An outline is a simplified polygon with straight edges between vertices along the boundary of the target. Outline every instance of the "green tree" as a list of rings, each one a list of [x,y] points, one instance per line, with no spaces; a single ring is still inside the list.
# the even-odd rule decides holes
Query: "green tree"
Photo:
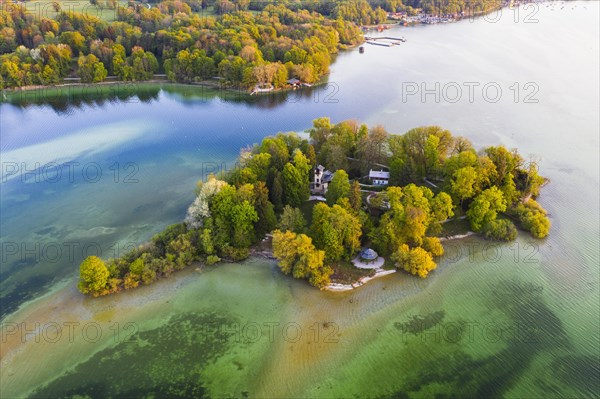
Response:
[[[495,220],[498,212],[505,212],[507,205],[502,193],[496,186],[483,191],[471,204],[467,212],[467,216],[470,220],[471,226],[474,231],[480,231],[484,225]]]
[[[301,210],[298,208],[294,208],[288,205],[286,205],[283,209],[280,219],[279,226],[278,226],[281,231],[291,231],[297,233],[302,233],[306,226],[306,221],[303,215]]]
[[[530,232],[535,238],[543,238],[548,235],[551,227],[551,223],[547,215],[546,210],[533,199],[529,199],[527,202],[519,204],[510,211],[517,216],[522,227]]]
[[[258,219],[255,224],[254,228],[257,236],[259,239],[274,229],[277,223],[277,218],[274,211],[274,206],[269,200],[269,193],[265,183],[263,181],[259,181],[254,186],[254,205]]]
[[[284,166],[282,175],[283,203],[295,207],[299,207],[304,201],[308,200],[310,194],[307,175],[306,177],[304,170],[298,168],[289,162]]]
[[[484,235],[487,239],[491,239],[501,241],[511,241],[516,239],[517,235],[517,229],[511,221],[503,219],[504,220],[495,220],[488,223],[483,226],[482,231]]]
[[[450,189],[456,199],[462,204],[464,200],[472,198],[476,193],[476,188],[478,177],[475,168],[471,166],[466,166],[455,171],[450,182]]]
[[[281,174],[278,172],[276,172],[273,182],[272,189],[270,192],[270,197],[273,204],[276,210],[281,210],[283,206],[283,187],[281,181]]]
[[[92,294],[94,297],[102,294],[106,287],[110,273],[104,262],[99,258],[95,256],[88,256],[80,265],[80,279],[78,287],[81,292],[85,294]]]
[[[95,55],[91,54],[87,56],[80,54],[78,61],[78,74],[83,82],[100,82],[104,80],[107,75],[107,71],[102,63],[98,59]]]
[[[350,188],[351,188],[348,175],[344,170],[337,170],[328,186],[326,194],[327,203],[331,206],[335,204],[341,198],[348,198],[350,194]]]
[[[350,260],[356,253],[360,247],[360,239],[362,232],[360,218],[336,203],[332,208],[321,202],[315,205],[313,209],[313,216],[311,230],[315,244],[318,248],[326,250],[326,257],[328,261],[336,261],[342,259]]]
[[[362,205],[362,197],[361,188],[359,182],[356,180],[354,180],[351,186],[350,191],[349,197],[350,204],[352,208],[355,212],[357,212],[361,209]]]

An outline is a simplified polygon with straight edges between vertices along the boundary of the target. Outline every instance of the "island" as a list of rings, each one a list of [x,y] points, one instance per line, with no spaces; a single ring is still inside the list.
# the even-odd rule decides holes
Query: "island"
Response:
[[[548,235],[550,228],[548,214],[536,200],[546,179],[538,174],[538,163],[534,160],[526,160],[515,150],[499,145],[476,151],[468,139],[436,126],[418,127],[401,135],[388,133],[382,125],[370,127],[353,120],[333,124],[328,117],[315,119],[308,132],[311,139],[304,139],[295,133],[282,133],[264,138],[260,144],[241,149],[235,169],[217,176],[212,175],[197,184],[196,195],[183,222],[170,226],[147,242],[118,258],[105,261],[93,255],[81,262],[79,288],[82,293],[99,296],[151,283],[195,263],[207,266],[224,261],[238,262],[252,255],[264,255],[276,259],[282,272],[322,289],[373,275],[372,262],[381,262],[377,267],[389,270],[400,269],[424,279],[436,266],[435,258],[444,254],[442,239],[460,233],[478,234],[487,239],[505,241],[517,239],[517,227],[540,239]]]

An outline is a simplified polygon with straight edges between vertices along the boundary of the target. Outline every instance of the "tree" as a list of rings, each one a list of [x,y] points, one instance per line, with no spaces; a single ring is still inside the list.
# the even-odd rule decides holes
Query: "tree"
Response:
[[[328,186],[326,194],[327,204],[331,206],[335,204],[340,198],[348,198],[350,193],[350,184],[349,180],[348,175],[344,170],[337,170]]]
[[[301,210],[298,208],[294,208],[288,205],[286,205],[283,209],[280,219],[279,226],[278,226],[281,231],[290,231],[294,232],[299,233],[303,232],[306,225],[306,221],[303,215]]]
[[[91,294],[95,296],[101,295],[107,284],[110,273],[104,262],[99,258],[95,256],[88,256],[80,265],[80,279],[78,287],[81,292],[85,294]]]
[[[439,151],[440,142],[440,138],[435,135],[429,135],[425,144],[424,155],[425,155],[426,175],[436,177],[440,171],[441,161],[441,155]]]
[[[313,120],[313,127],[309,131],[310,137],[313,143],[315,151],[319,152],[321,148],[331,135],[331,130],[333,127],[329,118],[324,117]]]
[[[269,192],[264,182],[259,180],[254,186],[254,207],[258,216],[258,220],[255,224],[254,228],[258,239],[261,238],[267,233],[273,230],[277,223],[277,218],[274,211],[274,206],[269,200]]]
[[[504,212],[507,205],[502,193],[496,186],[483,191],[471,204],[467,212],[467,216],[470,220],[471,226],[474,231],[480,231],[484,225],[495,220],[498,212]]]
[[[268,172],[271,166],[271,155],[268,153],[259,153],[257,154],[253,154],[251,158],[247,161],[247,167],[253,172],[256,177],[258,181],[267,181]]]
[[[78,74],[83,82],[100,82],[104,80],[107,76],[107,72],[105,68],[103,63],[99,61],[95,55],[91,54],[87,56],[80,54],[78,61]]]
[[[424,237],[423,239],[423,243],[422,248],[428,252],[433,256],[437,256],[435,257],[442,256],[444,253],[444,249],[439,238],[437,237]]]
[[[188,209],[185,221],[188,227],[194,229],[202,227],[204,219],[205,219],[211,216],[210,209],[210,202],[214,196],[220,192],[223,188],[229,186],[225,181],[219,180],[213,175],[211,173],[205,183],[198,183],[198,195]]]
[[[444,162],[451,150],[453,140],[450,132],[437,126],[429,126],[412,129],[401,136],[392,136],[389,141],[390,147],[393,157],[402,159],[403,174],[413,181],[419,181],[431,171],[431,167],[437,163],[436,158],[440,162]],[[429,137],[434,135],[435,139]]]
[[[491,183],[494,185],[501,186],[505,181],[508,174],[512,173],[514,174],[515,169],[521,166],[524,160],[517,154],[516,150],[509,151],[503,146],[499,146],[495,147],[493,146],[485,149],[485,154],[490,158],[494,165],[497,173],[496,180]]]
[[[211,204],[210,209],[214,223],[215,235],[214,239],[215,245],[223,251],[226,247],[230,246],[236,249],[244,249],[249,247],[255,239],[254,225],[258,220],[258,215],[253,205],[248,198],[252,199],[253,195],[253,188],[251,184],[237,189],[232,186],[224,186],[214,197]]]
[[[284,274],[291,274],[295,278],[299,278],[308,279],[311,284],[320,288],[327,286],[330,282],[329,277],[333,272],[330,267],[324,265],[325,252],[321,250],[317,250],[313,244],[311,238],[303,234],[297,234],[290,231],[283,232],[276,230],[273,235],[273,255],[279,260],[278,264]]]
[[[288,162],[284,167],[282,175],[283,203],[295,207],[299,207],[306,199],[307,201],[310,195],[307,176],[305,176],[304,170],[298,168],[291,163]]]
[[[276,210],[281,210],[283,206],[283,187],[281,181],[281,174],[278,172],[276,172],[273,182],[272,189],[270,192],[271,200]]]
[[[511,241],[516,239],[517,235],[517,229],[511,221],[503,219],[504,220],[495,220],[490,222],[483,226],[482,230],[484,235],[487,239],[491,239],[501,241]]]
[[[529,199],[527,202],[519,204],[510,211],[517,216],[522,227],[530,232],[535,238],[543,238],[548,235],[551,227],[551,223],[547,215],[546,210],[533,199]]]
[[[427,277],[428,273],[436,268],[437,266],[433,260],[432,256],[429,252],[422,248],[418,247],[410,249],[407,244],[403,244],[397,251],[392,254],[391,258],[396,264],[396,268],[402,268],[406,271],[414,275],[417,275],[422,278]]]
[[[466,166],[455,171],[450,182],[450,189],[456,199],[462,204],[465,199],[471,198],[475,195],[478,178],[475,168],[471,166]]]
[[[235,205],[231,210],[231,223],[233,226],[233,233],[231,243],[236,248],[246,248],[250,246],[254,240],[255,235],[254,228],[254,223],[258,222],[259,218],[257,213],[253,206],[246,199],[243,202]]]
[[[352,184],[350,189],[349,200],[351,206],[354,211],[357,212],[361,209],[362,205],[362,195],[360,185],[358,181],[354,180]]]
[[[388,133],[383,126],[377,125],[370,130],[369,134],[365,137],[361,137],[357,152],[358,152],[358,156],[363,162],[361,169],[365,172],[372,168],[375,163],[386,163],[388,156]]]
[[[360,219],[347,210],[343,207],[336,204],[332,208],[321,202],[313,207],[313,216],[311,230],[317,248],[326,250],[326,257],[328,261],[336,261],[343,258],[350,261],[360,247],[360,238],[362,233]]]

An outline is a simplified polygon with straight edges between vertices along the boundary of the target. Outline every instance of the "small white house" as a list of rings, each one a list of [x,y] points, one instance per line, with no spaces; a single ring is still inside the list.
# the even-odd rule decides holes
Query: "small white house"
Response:
[[[369,173],[369,178],[372,182],[373,185],[377,185],[384,186],[389,184],[389,181],[390,173],[386,171],[380,170],[382,171],[374,171],[371,169]]]
[[[311,192],[319,194],[325,194],[327,191],[328,185],[331,181],[333,177],[333,173],[330,171],[325,169],[322,165],[318,165],[314,170],[314,180],[311,186]]]

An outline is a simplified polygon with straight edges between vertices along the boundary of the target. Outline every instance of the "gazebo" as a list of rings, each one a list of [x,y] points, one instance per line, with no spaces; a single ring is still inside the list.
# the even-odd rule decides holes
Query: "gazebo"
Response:
[[[378,257],[378,256],[377,252],[370,248],[366,248],[361,251],[360,250],[359,256],[360,260],[365,262],[366,263],[370,263],[375,261]]]

